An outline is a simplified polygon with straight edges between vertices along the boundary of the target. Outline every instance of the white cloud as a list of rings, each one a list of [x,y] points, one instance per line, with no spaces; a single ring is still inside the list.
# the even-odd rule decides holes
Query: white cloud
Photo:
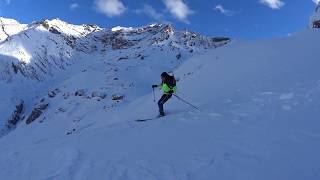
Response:
[[[118,16],[122,14],[126,11],[126,7],[124,5],[121,0],[95,0],[95,6],[98,12],[102,13],[109,17]]]
[[[183,0],[163,0],[164,3],[171,14],[179,20],[186,23],[189,23],[188,17],[189,15],[193,14],[193,11],[185,4]]]
[[[213,9],[217,11],[218,11],[227,16],[231,16],[235,13],[232,11],[228,10],[223,7],[224,6],[220,4],[218,5]]]
[[[145,14],[152,18],[156,20],[161,20],[165,17],[164,16],[163,14],[158,12],[151,6],[147,4],[145,4],[142,9],[135,10],[136,13],[139,14]]]
[[[314,3],[318,4],[320,1],[320,0],[313,0]]]
[[[260,0],[260,4],[261,3],[273,9],[279,9],[285,5],[285,3],[280,0]]]
[[[80,7],[79,4],[75,3],[72,3],[69,8],[71,9],[69,10],[74,10]]]

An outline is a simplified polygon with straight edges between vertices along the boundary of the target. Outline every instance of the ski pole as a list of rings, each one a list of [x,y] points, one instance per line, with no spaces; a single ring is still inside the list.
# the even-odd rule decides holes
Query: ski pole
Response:
[[[181,101],[187,104],[195,109],[196,109],[200,111],[200,109],[192,104],[181,98],[179,96],[175,94],[172,94]]]
[[[155,95],[154,87],[153,89],[152,87],[153,91],[153,101],[156,102]]]

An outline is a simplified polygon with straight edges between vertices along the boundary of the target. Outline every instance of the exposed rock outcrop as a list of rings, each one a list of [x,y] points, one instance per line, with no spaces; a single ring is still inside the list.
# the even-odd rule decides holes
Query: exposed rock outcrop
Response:
[[[29,116],[26,121],[26,124],[30,124],[31,123],[41,116],[44,110],[46,110],[49,105],[49,103],[42,102],[44,103],[40,103],[36,108],[35,107]]]
[[[113,94],[112,96],[112,100],[115,101],[123,100],[124,99],[124,95],[120,94]]]
[[[12,115],[8,120],[7,122],[7,126],[9,129],[13,127],[20,121],[22,117],[21,118],[24,108],[24,101],[21,100],[19,104],[15,106],[17,107],[16,108]]]

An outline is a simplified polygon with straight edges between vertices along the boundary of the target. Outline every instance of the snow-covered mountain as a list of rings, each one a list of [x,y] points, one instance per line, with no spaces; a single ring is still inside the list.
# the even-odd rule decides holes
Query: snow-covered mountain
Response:
[[[312,15],[310,19],[310,27],[315,28],[320,28],[320,2],[319,2],[314,13]]]
[[[218,47],[229,41],[227,38],[209,38],[192,32],[184,31],[175,31],[171,25],[163,24],[156,24],[139,28],[124,28],[118,27],[111,29],[102,29],[94,25],[85,25],[79,26],[66,23],[58,19],[35,22],[27,26],[19,24],[13,20],[1,18],[3,31],[1,36],[3,40],[0,51],[1,55],[11,57],[11,60],[2,65],[2,80],[7,81],[11,81],[15,73],[31,79],[42,80],[45,74],[54,74],[54,70],[63,69],[72,64],[75,56],[80,53],[90,54],[96,52],[112,54],[112,57],[121,60],[133,58],[138,59],[142,59],[147,56],[150,50],[157,51],[166,49],[170,49],[174,53],[178,59],[186,52],[193,53],[193,51],[198,52],[207,49]],[[124,54],[119,58],[119,53],[113,54],[114,51]]]
[[[237,179],[241,180],[300,179],[316,180],[320,178],[319,160],[320,142],[319,124],[320,90],[319,52],[320,33],[319,29],[308,29],[282,38],[259,41],[240,41],[221,38],[208,38],[195,33],[175,30],[170,25],[156,24],[138,28],[128,28],[118,27],[108,30],[89,25],[83,26],[73,26],[58,20],[29,24],[24,30],[1,43],[0,48],[1,54],[7,53],[0,58],[4,71],[0,85],[0,109],[2,116],[11,118],[8,125],[12,128],[17,122],[21,122],[10,133],[0,137],[0,179],[12,180],[27,179],[37,180],[46,179],[94,180],[98,179],[135,180],[147,179],[186,180]],[[198,111],[173,96],[164,107],[168,116],[141,123],[134,120],[141,118],[149,118],[157,115],[157,105],[153,100],[151,84],[158,83],[160,72],[172,70],[178,81],[178,96],[198,107]],[[156,99],[161,95],[161,91],[155,91]],[[3,125],[8,121],[5,117]]]
[[[17,34],[22,31],[26,28],[26,26],[25,24],[21,24],[16,21],[16,20],[4,18],[0,17],[0,42],[4,41],[9,37],[13,35]]]
[[[188,58],[193,56],[224,45],[231,41],[227,38],[212,38],[188,31],[177,31],[169,24],[154,24],[137,28],[129,28],[117,27],[110,29],[99,28],[95,25],[72,25],[58,19],[41,21],[26,25],[20,24],[14,20],[1,18],[2,26],[0,48],[0,83],[1,87],[0,118],[0,130],[15,127],[16,123],[23,120],[29,123],[39,118],[47,118],[41,115],[44,110],[54,113],[58,109],[52,109],[50,104],[59,103],[64,107],[68,104],[68,97],[84,96],[96,99],[89,102],[92,107],[97,104],[96,98],[105,99],[106,103],[102,103],[105,109],[114,107],[119,97],[133,98],[136,96],[127,94],[132,92],[140,94],[145,92],[135,92],[135,85],[149,87],[150,80],[144,80],[143,71],[152,71],[155,67],[154,73],[167,70],[172,70]],[[75,104],[86,104],[81,98],[68,105],[69,108],[75,108]],[[58,94],[63,96],[62,100],[54,97]],[[141,76],[137,80],[134,74]],[[129,72],[133,75],[128,76]]]

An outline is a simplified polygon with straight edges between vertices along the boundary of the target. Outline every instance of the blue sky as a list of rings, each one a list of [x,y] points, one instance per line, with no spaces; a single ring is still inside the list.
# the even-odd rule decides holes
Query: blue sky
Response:
[[[170,22],[179,29],[187,29],[211,36],[226,36],[234,38],[251,39],[261,39],[285,36],[290,33],[295,32],[307,27],[308,21],[311,14],[315,8],[315,0],[0,0],[0,16],[15,19],[23,23],[29,23],[37,20],[59,18],[70,23],[77,24],[96,24],[102,27],[127,26],[139,26],[155,22]]]

